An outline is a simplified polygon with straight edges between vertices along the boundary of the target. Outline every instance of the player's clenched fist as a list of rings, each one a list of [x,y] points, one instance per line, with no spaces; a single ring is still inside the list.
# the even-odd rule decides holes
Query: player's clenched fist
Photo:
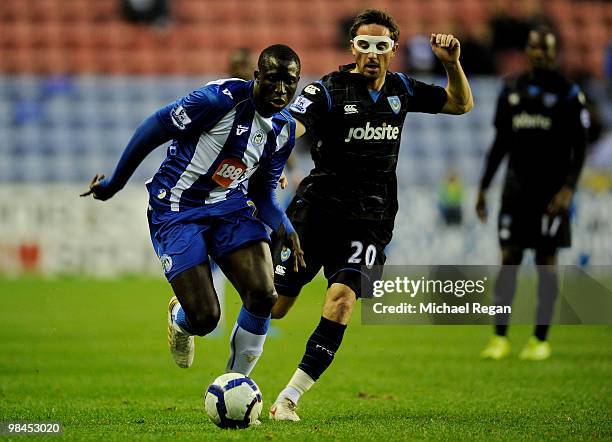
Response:
[[[430,44],[435,55],[443,63],[450,63],[459,61],[460,51],[460,41],[451,34],[431,34],[430,40]]]

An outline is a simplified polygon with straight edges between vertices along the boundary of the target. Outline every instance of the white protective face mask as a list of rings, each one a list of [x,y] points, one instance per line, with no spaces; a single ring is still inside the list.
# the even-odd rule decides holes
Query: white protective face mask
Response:
[[[389,52],[393,49],[395,43],[389,36],[379,36],[359,35],[351,40],[354,48],[359,52],[366,54],[370,53],[381,54],[385,54]]]

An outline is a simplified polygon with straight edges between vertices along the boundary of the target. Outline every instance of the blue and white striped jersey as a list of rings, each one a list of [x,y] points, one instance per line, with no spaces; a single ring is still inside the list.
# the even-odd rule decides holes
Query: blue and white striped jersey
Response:
[[[289,113],[284,110],[269,117],[263,116],[257,111],[252,95],[254,82],[235,79],[226,79],[212,82],[158,111],[155,117],[175,136],[168,149],[166,158],[148,185],[151,205],[156,208],[174,211],[181,211],[196,207],[206,207],[209,214],[222,214],[247,206],[248,179],[257,171],[264,183],[275,187],[295,143],[295,122]]]

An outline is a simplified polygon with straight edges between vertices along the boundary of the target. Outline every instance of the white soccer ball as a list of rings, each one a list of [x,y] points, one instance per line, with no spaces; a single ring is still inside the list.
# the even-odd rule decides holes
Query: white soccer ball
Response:
[[[221,428],[245,428],[257,421],[260,415],[263,405],[262,395],[256,383],[250,378],[241,374],[235,373],[227,373],[220,376],[211,383],[205,392],[204,401],[205,410],[211,421]]]

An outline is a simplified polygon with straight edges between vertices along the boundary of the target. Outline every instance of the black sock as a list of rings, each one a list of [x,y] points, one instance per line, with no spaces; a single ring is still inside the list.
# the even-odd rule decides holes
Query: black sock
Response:
[[[329,366],[333,360],[334,356],[340,345],[347,326],[321,317],[319,324],[307,342],[305,353],[298,367],[316,381]]]
[[[557,275],[555,267],[543,266],[538,266],[538,301],[536,313],[536,325],[534,335],[541,341],[545,342],[554,311],[555,302],[558,294],[559,288]]]
[[[495,286],[495,294],[493,304],[497,306],[511,306],[513,301],[514,295],[516,290],[518,269],[518,265],[503,265],[498,275]],[[496,314],[494,319],[496,336],[506,336],[510,318],[510,314]]]
[[[495,327],[495,334],[498,336],[504,336],[505,338],[507,331],[507,324],[496,324]]]
[[[546,341],[549,328],[549,325],[536,325],[534,334],[536,338],[540,341]]]

